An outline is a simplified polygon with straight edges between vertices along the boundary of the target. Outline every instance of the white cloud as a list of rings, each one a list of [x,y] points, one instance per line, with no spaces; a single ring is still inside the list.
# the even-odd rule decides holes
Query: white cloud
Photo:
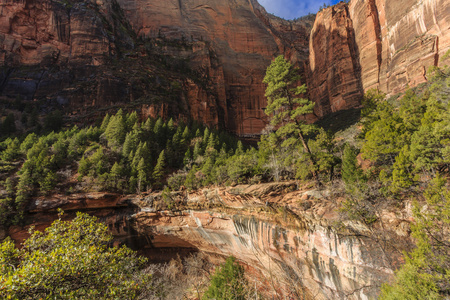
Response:
[[[309,13],[316,13],[319,9],[324,3],[330,6],[331,2],[330,0],[307,1],[309,0],[257,0],[261,5],[265,7],[268,12],[286,19],[292,19],[300,17],[308,14]],[[333,0],[334,3],[338,1]]]

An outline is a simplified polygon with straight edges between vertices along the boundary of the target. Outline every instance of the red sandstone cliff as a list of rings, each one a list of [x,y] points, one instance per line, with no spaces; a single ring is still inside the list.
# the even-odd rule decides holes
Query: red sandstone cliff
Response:
[[[389,94],[395,94],[405,90],[407,86],[412,87],[426,81],[428,68],[433,65],[438,66],[446,62],[441,61],[442,56],[450,49],[450,2],[445,0],[428,0],[420,1],[416,0],[396,1],[377,0],[361,1],[354,1],[349,4],[349,10],[355,25],[356,42],[360,50],[359,58],[361,66],[361,79],[364,89],[377,88]]]
[[[375,0],[353,0],[347,5],[342,3],[318,13],[311,36],[308,83],[310,87],[311,98],[319,104],[315,112],[321,117],[341,109],[354,107],[363,93],[369,89],[375,88],[390,95],[396,94],[427,81],[427,71],[430,66],[438,66],[449,62],[441,59],[450,48],[450,2],[445,0],[427,0],[423,1],[413,0],[397,1]]]
[[[190,116],[212,126],[220,126],[241,135],[260,133],[266,124],[263,109],[267,104],[264,95],[265,87],[262,83],[266,68],[275,56],[284,53],[301,64],[307,59],[309,30],[312,21],[304,20],[290,22],[268,15],[256,1],[243,0],[233,1],[145,1],[141,0],[67,1],[7,1],[0,4],[0,63],[3,67],[0,79],[0,95],[13,98],[18,95],[26,99],[64,103],[74,114],[92,113],[93,108],[107,108],[119,103],[126,104],[137,101],[136,108],[143,108],[143,113],[166,116]],[[185,72],[173,59],[186,62],[192,73]],[[183,91],[172,91],[171,86],[174,81],[181,83]],[[155,55],[162,58],[163,66],[160,60],[154,60]],[[168,101],[167,93],[171,95],[174,101]]]
[[[450,48],[450,2],[443,0],[417,1],[353,0],[348,4],[341,3],[319,12],[313,26],[311,18],[294,21],[286,21],[267,14],[256,0],[238,0],[234,1],[212,0],[161,1],[151,0],[114,0],[66,1],[4,0],[0,5],[0,97],[10,101],[17,97],[40,104],[45,109],[50,105],[60,105],[75,116],[86,116],[91,119],[107,110],[121,106],[141,110],[144,115],[190,117],[212,126],[220,126],[242,136],[260,133],[266,121],[263,111],[266,104],[262,79],[271,59],[280,54],[284,54],[300,67],[309,87],[309,97],[317,103],[315,113],[319,118],[333,112],[358,106],[364,92],[371,88],[377,88],[389,94],[394,94],[426,81],[428,66],[441,64],[441,58]]]

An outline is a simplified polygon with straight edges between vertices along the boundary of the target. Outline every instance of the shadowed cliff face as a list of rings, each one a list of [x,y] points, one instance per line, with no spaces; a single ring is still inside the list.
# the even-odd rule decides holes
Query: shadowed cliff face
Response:
[[[289,22],[268,15],[265,11],[256,1],[242,0],[233,1],[211,0],[192,0],[182,1],[174,0],[168,1],[118,0],[130,22],[138,35],[153,38],[161,36],[170,39],[184,39],[190,41],[206,41],[216,60],[216,65],[203,61],[203,70],[209,74],[212,84],[218,95],[218,108],[222,126],[240,135],[257,134],[264,128],[266,123],[263,109],[266,105],[266,100],[264,96],[265,86],[262,82],[267,67],[275,56],[285,53],[292,57],[294,61],[304,62],[307,58],[307,45],[310,23],[305,21]]]
[[[358,59],[358,47],[355,41],[355,35],[352,21],[346,4],[340,3],[335,6],[329,8],[318,14],[316,21],[312,30],[309,45],[310,54],[308,64],[308,68],[307,79],[310,97],[316,102],[315,113],[318,117],[323,117],[331,113],[352,108],[359,106],[363,93],[360,80],[361,72]]]

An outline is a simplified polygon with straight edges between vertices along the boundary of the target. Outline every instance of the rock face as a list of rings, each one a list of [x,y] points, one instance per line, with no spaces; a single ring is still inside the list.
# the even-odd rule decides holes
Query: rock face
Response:
[[[263,110],[266,105],[262,80],[267,67],[275,56],[283,54],[299,67],[309,88],[309,97],[316,102],[315,115],[320,118],[337,111],[357,107],[364,92],[374,87],[388,94],[395,94],[426,81],[428,67],[445,63],[440,60],[450,48],[450,3],[445,0],[409,0],[390,2],[383,0],[352,0],[349,4],[341,3],[319,12],[314,22],[312,17],[287,22],[266,13],[256,0],[237,0],[233,1],[213,0],[160,1],[154,0],[76,0],[62,1],[4,0],[0,5],[0,97],[12,100],[18,97],[41,105],[45,109],[52,105],[60,105],[75,116],[86,115],[92,118],[120,105],[142,110],[143,115],[170,117],[193,118],[212,126],[218,126],[242,136],[259,134],[267,122]]]
[[[132,105],[143,109],[143,115],[192,117],[209,125],[222,127],[242,136],[260,133],[266,124],[263,109],[266,105],[262,81],[267,67],[274,56],[284,53],[300,64],[307,59],[309,30],[313,21],[308,19],[290,22],[268,15],[256,1],[243,0],[233,1],[145,1],[141,0],[69,1],[8,1],[0,3],[0,63],[3,67],[0,79],[0,95],[11,98],[18,96],[27,100],[42,100],[65,105],[75,114],[92,113],[92,107],[104,109],[120,103],[140,102]],[[172,86],[176,80],[183,90],[173,91]]]
[[[427,71],[430,66],[438,66],[446,64],[448,60],[440,60],[450,49],[450,2],[443,0],[419,1],[415,0],[397,1],[373,0],[353,0],[348,4],[340,3],[318,13],[311,35],[308,82],[311,97],[317,104],[316,113],[320,118],[332,112],[357,106],[364,92],[372,88],[377,89],[389,95],[393,95],[427,81]]]
[[[308,87],[310,91],[310,97],[316,102],[315,113],[318,117],[323,117],[333,112],[358,107],[363,94],[360,79],[360,68],[358,58],[357,46],[355,42],[355,35],[352,21],[346,4],[340,3],[335,6],[326,9],[318,14],[313,28],[311,32],[309,47],[310,52],[308,64]]]
[[[208,254],[226,257],[232,255],[251,269],[260,282],[272,282],[273,286],[265,290],[270,294],[276,287],[280,293],[287,295],[295,290],[308,299],[361,299],[376,298],[382,283],[390,279],[402,248],[401,241],[407,239],[407,223],[408,215],[401,212],[382,214],[384,226],[382,242],[378,243],[362,225],[350,224],[346,226],[359,226],[358,235],[335,230],[332,224],[339,220],[334,201],[330,201],[328,191],[298,190],[295,182],[288,182],[201,190],[189,193],[179,192],[171,194],[172,211],[167,209],[167,197],[163,199],[161,193],[126,196],[102,193],[59,195],[33,200],[28,208],[28,222],[41,231],[57,218],[56,208],[63,208],[66,212],[65,218],[73,217],[73,212],[81,210],[98,216],[102,222],[106,222],[119,243],[125,243],[153,258],[161,259],[161,253],[174,255],[179,252],[195,250]],[[18,242],[27,237],[27,228],[11,227],[8,234]],[[397,252],[390,252],[388,236],[394,239]]]
[[[361,67],[361,80],[364,90],[375,88],[389,94],[394,94],[404,91],[408,86],[413,87],[427,80],[427,71],[430,66],[439,66],[449,62],[440,60],[450,48],[450,2],[443,0],[427,0],[421,1],[413,0],[397,1],[375,0],[364,1],[354,0],[349,3],[350,15],[354,24],[355,38],[359,51],[359,59]]]

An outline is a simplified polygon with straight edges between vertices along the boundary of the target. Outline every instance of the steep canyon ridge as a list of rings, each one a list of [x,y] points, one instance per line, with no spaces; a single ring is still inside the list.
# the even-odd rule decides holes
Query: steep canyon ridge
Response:
[[[213,126],[218,126],[242,136],[260,134],[266,123],[263,111],[266,105],[262,80],[267,67],[275,56],[283,54],[300,68],[309,89],[309,98],[316,102],[315,115],[319,118],[336,111],[357,107],[364,92],[373,87],[389,94],[395,94],[426,81],[428,67],[445,63],[440,59],[450,48],[449,28],[450,20],[450,2],[443,0],[374,1],[352,1],[348,4],[340,3],[319,13],[293,21],[286,21],[268,14],[255,0],[215,1],[98,0],[86,1],[20,1],[4,0],[0,5],[0,95],[4,97],[46,101],[49,105],[57,103],[78,116],[94,111],[92,107],[106,109],[120,103],[142,109],[143,114],[169,116],[191,117]],[[161,64],[171,71],[160,72]]]
[[[332,113],[359,107],[363,93],[373,88],[392,95],[427,81],[427,71],[430,66],[439,66],[450,61],[445,55],[450,49],[450,0],[353,0],[324,9],[316,15],[289,21],[271,15],[255,0],[4,0],[0,3],[0,100],[11,104],[16,99],[39,104],[44,113],[55,107],[61,108],[74,123],[88,123],[119,107],[140,111],[141,115],[194,119],[206,124],[224,129],[244,138],[259,135],[266,125],[263,76],[271,60],[282,53],[300,69],[303,80],[308,85],[308,97],[316,103],[314,121]],[[227,256],[232,254],[264,276],[269,284],[276,277],[280,284],[301,286],[306,298],[329,299],[367,299],[377,296],[381,284],[390,278],[399,259],[399,252],[386,246],[384,237],[377,241],[366,237],[367,228],[357,223],[345,225],[358,229],[358,234],[333,230],[334,223],[339,217],[335,210],[338,199],[330,199],[325,193],[306,188],[297,190],[296,182],[210,189],[192,192],[183,191],[170,196],[182,207],[177,213],[155,204],[163,202],[161,193],[127,196],[103,193],[56,195],[33,199],[27,208],[38,230],[48,226],[56,216],[56,207],[68,211],[83,210],[101,216],[115,235],[140,249],[151,252],[154,248],[195,249],[207,253]],[[407,239],[411,212],[406,209],[396,215],[387,211],[384,217],[385,230],[397,240]],[[26,229],[17,226],[0,233],[21,241],[26,235]]]

